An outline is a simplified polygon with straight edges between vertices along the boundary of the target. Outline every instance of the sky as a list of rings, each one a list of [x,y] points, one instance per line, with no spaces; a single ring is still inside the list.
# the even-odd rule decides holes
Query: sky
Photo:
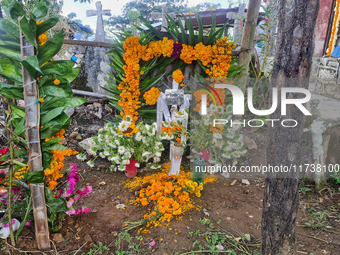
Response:
[[[90,17],[86,17],[86,11],[91,9],[95,10],[96,8],[95,6],[96,0],[93,0],[92,4],[86,3],[73,2],[75,0],[64,0],[64,5],[62,11],[63,11],[62,15],[65,16],[72,12],[76,13],[77,15],[76,19],[82,20],[82,25],[90,25],[91,28],[95,30],[96,26],[96,20],[97,20],[96,16]],[[130,2],[130,0],[101,0],[102,5],[103,9],[110,9],[112,15],[120,15],[123,7],[127,2]],[[216,4],[220,3],[223,8],[227,8],[228,0],[188,0],[188,7],[195,6],[201,3],[208,2]],[[103,17],[108,20],[109,16],[104,16]]]

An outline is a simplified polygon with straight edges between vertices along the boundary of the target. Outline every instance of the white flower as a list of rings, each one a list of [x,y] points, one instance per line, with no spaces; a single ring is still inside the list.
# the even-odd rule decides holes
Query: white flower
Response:
[[[116,172],[117,168],[116,169],[115,165],[111,165],[110,167],[111,173],[112,171]]]
[[[121,164],[121,165],[118,166],[118,170],[121,171],[125,171],[126,166]]]
[[[217,112],[217,106],[213,104],[210,105],[210,110],[213,112]]]
[[[151,154],[151,152],[144,152],[142,155],[142,157],[149,157]]]
[[[119,147],[120,143],[119,140],[115,140],[115,142]]]
[[[96,152],[93,150],[92,149],[93,148],[88,149],[88,152],[87,150],[88,154],[92,155],[96,155]]]
[[[116,145],[112,143],[109,143],[108,145],[113,148],[116,148]]]
[[[123,204],[117,204],[116,207],[118,209],[124,209],[126,206]]]
[[[192,122],[193,124],[198,125],[199,123],[199,121],[197,120],[193,120]]]
[[[123,146],[119,146],[118,149],[119,154],[124,154],[125,150],[126,151],[124,147]]]
[[[234,151],[233,153],[232,151],[232,156],[235,158],[240,158],[241,156],[240,152],[238,151]]]
[[[222,106],[217,106],[217,108],[216,112],[220,114],[223,114],[224,112],[224,110]]]
[[[230,153],[228,154],[223,154],[221,155],[222,157],[227,159],[231,159],[231,157]]]
[[[161,167],[160,165],[156,164],[152,164],[150,168],[151,169],[157,169]]]
[[[213,136],[215,139],[222,139],[222,135],[218,133],[214,133]]]
[[[143,137],[140,132],[137,132],[135,136],[135,140],[140,141],[141,141]]]
[[[132,123],[132,117],[129,115],[128,114],[125,118],[126,121]]]
[[[81,153],[77,155],[76,158],[81,161],[83,161],[87,158],[86,157],[83,153]]]
[[[99,155],[101,158],[105,158],[105,155],[101,152],[100,151]]]
[[[87,163],[87,165],[91,167],[92,168],[95,166],[93,161],[91,160],[90,159]]]
[[[121,121],[118,126],[118,128],[121,132],[125,132],[129,127],[130,124],[131,126],[131,122],[125,121]]]
[[[137,163],[135,163],[135,165],[138,169],[140,166],[140,165],[137,161]]]
[[[128,152],[125,152],[124,156],[127,158],[131,158],[131,153],[127,151]]]
[[[154,163],[160,162],[160,158],[156,157],[153,158]]]
[[[126,165],[130,164],[130,160],[123,160],[122,163],[122,165]]]
[[[110,154],[110,152],[108,151],[104,151],[104,155],[107,156],[111,155]]]

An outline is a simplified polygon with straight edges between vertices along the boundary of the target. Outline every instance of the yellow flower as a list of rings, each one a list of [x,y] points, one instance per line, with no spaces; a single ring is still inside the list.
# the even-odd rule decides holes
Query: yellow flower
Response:
[[[61,80],[58,79],[54,80],[54,84],[57,85],[61,84],[60,83],[60,81]]]
[[[39,102],[42,103],[44,103],[45,102],[43,98],[39,98]]]

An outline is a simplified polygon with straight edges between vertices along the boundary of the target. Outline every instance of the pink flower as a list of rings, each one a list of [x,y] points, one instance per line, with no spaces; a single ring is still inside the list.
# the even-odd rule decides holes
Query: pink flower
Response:
[[[76,192],[81,195],[86,195],[92,192],[92,186],[88,186],[84,189],[81,189]]]
[[[216,245],[217,248],[222,251],[224,249],[222,245]]]
[[[153,247],[156,243],[155,241],[151,241],[153,242],[149,243],[149,247]]]
[[[9,227],[9,223],[6,223],[4,227],[7,227],[5,228]],[[12,225],[16,224],[15,223],[15,220],[12,220]]]
[[[74,201],[71,197],[67,203],[67,207],[69,208],[73,205]]]
[[[58,194],[54,196],[57,198],[59,198],[61,196],[62,192],[61,190],[56,191],[58,192]]]
[[[239,24],[240,26],[244,24],[242,23],[241,21]]]
[[[268,20],[268,18],[266,18],[265,21],[266,23]]]
[[[90,208],[88,207],[86,208],[81,208],[81,212],[84,213],[89,213],[90,212]]]
[[[25,224],[25,226],[30,226],[31,224],[30,220],[29,222],[28,220]]]
[[[74,196],[74,200],[79,200],[81,197],[81,195],[77,194]]]
[[[76,210],[74,209],[71,209],[65,213],[69,215],[74,215],[76,212]]]

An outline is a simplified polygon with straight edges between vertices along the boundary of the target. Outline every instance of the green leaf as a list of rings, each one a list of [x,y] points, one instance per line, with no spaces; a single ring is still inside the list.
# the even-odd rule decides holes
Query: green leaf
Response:
[[[13,23],[8,20],[1,18],[0,19],[0,30],[2,30],[7,33],[7,34],[15,37],[16,38],[20,38],[20,34],[19,27]]]
[[[22,156],[26,154],[28,152],[20,149],[14,149],[14,158]],[[1,157],[0,156],[0,161],[6,161],[10,159],[10,154],[9,152],[7,153]]]
[[[23,87],[19,86],[2,83],[0,83],[0,94],[8,98],[13,99],[22,100],[24,99],[23,94]]]
[[[25,179],[28,183],[44,183],[44,175],[43,168],[40,169],[40,170],[32,172],[29,172],[25,174],[23,174]]]
[[[57,122],[58,124],[62,126],[63,129],[69,129],[70,122],[70,118],[68,116],[64,111],[63,113],[59,115],[59,116],[54,119],[53,118],[53,122]]]
[[[60,76],[57,78],[61,79],[65,79],[70,83],[77,78],[78,75],[80,70],[80,67],[75,67],[77,68],[72,68],[72,71],[68,73],[65,75]]]
[[[51,18],[47,20],[37,26],[37,36],[41,35],[42,34],[57,24],[59,20],[58,18]]]
[[[151,24],[144,20],[142,20],[142,21],[147,28],[160,40],[164,39],[163,38],[162,34],[154,28]],[[143,32],[145,32],[145,30],[138,26],[133,25],[137,28],[137,29]]]
[[[1,60],[0,58],[0,75],[10,80],[18,83],[22,83],[22,73],[20,68],[10,59],[6,58],[2,58]]]
[[[68,209],[66,204],[66,200],[62,198],[55,198],[53,195],[52,191],[46,187],[45,188],[45,193],[47,208],[49,212],[66,212]]]
[[[35,16],[37,21],[38,21],[42,20],[46,15],[47,17],[48,10],[48,6],[45,0],[44,0],[35,5],[35,6],[32,11],[32,14]]]
[[[25,108],[19,106],[12,102],[9,102],[12,112],[12,118],[20,118],[20,119],[25,117]]]
[[[41,129],[40,135],[40,139],[44,139],[52,137],[54,135],[62,129],[62,126],[60,125],[56,122],[55,123],[57,124],[53,125],[50,125],[46,127],[45,128],[46,124],[43,129],[42,131]]]
[[[38,75],[38,73],[42,73],[42,71],[41,71],[37,56],[35,55],[31,56],[29,56],[25,58],[22,62],[22,64],[24,67],[30,74],[34,79],[36,79]]]
[[[54,138],[54,139],[47,141],[49,142],[44,142],[42,145],[42,147],[48,145],[54,144],[59,142],[63,140],[60,138]]]
[[[79,106],[83,104],[88,101],[87,99],[79,97],[72,97],[70,98],[65,98],[65,100],[64,105],[65,109],[74,108]]]
[[[58,143],[50,144],[43,143],[42,146],[42,150],[43,152],[47,152],[52,150],[63,151],[67,149],[66,147]]]
[[[39,64],[40,66],[47,62],[55,56],[60,50],[64,40],[63,30],[61,30],[58,34],[51,39],[47,41],[44,45],[39,48],[38,52],[38,56]]]
[[[72,71],[72,66],[73,68],[74,62],[71,60],[67,61],[65,60],[61,60],[59,61],[55,61],[49,62],[41,67],[41,69],[44,75],[50,74],[65,75],[68,73]]]
[[[48,152],[44,152],[46,153],[43,153],[43,168],[45,169],[50,167],[50,163],[52,159],[53,156],[52,153]]]
[[[36,33],[37,27],[35,22],[34,19],[29,22],[28,21],[25,16],[20,21],[20,27],[22,31],[22,32],[30,43],[36,47],[37,47],[36,37]]]
[[[199,33],[198,38],[198,43],[202,42],[203,44],[203,24],[201,19],[198,13],[196,11],[195,15],[196,19],[198,22]]]
[[[25,124],[25,118],[22,118],[18,125],[16,127],[14,131],[15,134],[19,136],[20,135],[24,132],[25,132],[26,129]]]
[[[3,0],[1,4],[1,6],[5,13],[7,17],[11,19],[14,23],[18,24],[18,17],[25,15],[25,13],[22,6],[18,1],[14,0]]]
[[[41,125],[43,125],[43,126],[51,120],[55,118],[60,115],[60,114],[64,112],[65,108],[66,107],[59,107],[57,108],[56,108],[49,112],[45,115],[41,117]]]
[[[72,90],[72,89],[69,84],[65,85],[59,85],[57,86],[53,84],[54,85],[44,86],[44,94],[46,95],[60,97],[70,97],[73,95]]]
[[[0,55],[4,57],[8,57],[9,58],[17,61],[21,61],[21,52],[18,50],[13,49],[13,47],[11,46],[0,46]]]

